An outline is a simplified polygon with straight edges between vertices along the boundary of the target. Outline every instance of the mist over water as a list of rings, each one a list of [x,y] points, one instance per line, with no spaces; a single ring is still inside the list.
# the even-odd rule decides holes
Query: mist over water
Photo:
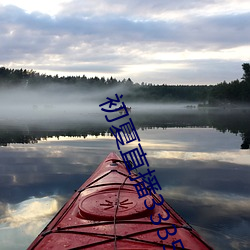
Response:
[[[147,112],[153,110],[156,112],[185,110],[185,106],[190,104],[188,103],[161,104],[130,102],[132,101],[126,101],[126,93],[128,93],[127,89],[123,87],[117,87],[113,89],[104,91],[79,89],[71,86],[53,84],[48,86],[31,89],[26,87],[20,88],[0,89],[0,122],[11,122],[15,123],[22,122],[31,123],[42,122],[71,121],[69,120],[101,122],[104,113],[98,105],[105,102],[107,97],[114,98],[116,93],[125,96],[119,100],[126,102],[127,107],[132,107],[133,112]],[[121,104],[118,102],[117,107]]]
[[[234,133],[241,133],[243,140],[243,147],[248,149],[250,140],[250,132],[248,128],[250,123],[250,109],[210,109],[198,108],[198,103],[159,103],[139,102],[131,101],[128,97],[130,93],[128,89],[122,86],[115,87],[108,90],[88,89],[62,84],[54,84],[33,88],[25,86],[17,88],[0,88],[0,134],[1,144],[4,145],[9,142],[33,141],[48,136],[60,136],[64,135],[85,136],[89,134],[97,135],[108,132],[111,125],[105,118],[105,116],[113,118],[119,117],[119,112],[107,113],[100,110],[103,108],[108,108],[108,105],[100,107],[98,106],[107,101],[107,97],[116,99],[115,93],[119,96],[123,95],[116,107],[111,107],[114,109],[119,107],[122,101],[128,106],[132,108],[130,115],[133,119],[136,128],[155,127],[159,127],[163,128],[170,127],[211,127],[223,131],[229,130]],[[10,136],[3,131],[9,131],[13,134],[10,141]],[[121,120],[117,120],[114,125],[119,126]],[[129,120],[126,116],[123,120]]]
[[[94,113],[98,113],[98,106],[94,104],[95,100],[99,98],[93,93],[81,93],[75,89],[71,89],[70,87],[62,86],[53,86],[49,87],[35,89],[5,89],[0,92],[0,105],[1,119],[9,119],[14,120],[31,121],[47,119],[53,120],[62,119],[67,119],[67,116],[71,116],[73,118],[80,118],[83,114]]]

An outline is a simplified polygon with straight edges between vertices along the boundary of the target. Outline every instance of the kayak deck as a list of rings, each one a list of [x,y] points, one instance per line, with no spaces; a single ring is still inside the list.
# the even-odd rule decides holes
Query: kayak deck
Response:
[[[101,246],[104,249],[166,249],[212,249],[187,222],[176,213],[171,206],[164,201],[162,196],[152,194],[140,199],[133,185],[141,180],[140,179],[130,180],[128,172],[125,165],[119,156],[114,153],[110,153],[107,158],[103,161],[89,179],[76,191],[72,197],[63,207],[32,243],[28,249],[99,249]],[[131,177],[138,177],[134,172]],[[160,235],[165,240],[160,239]],[[168,238],[166,229],[169,233]]]

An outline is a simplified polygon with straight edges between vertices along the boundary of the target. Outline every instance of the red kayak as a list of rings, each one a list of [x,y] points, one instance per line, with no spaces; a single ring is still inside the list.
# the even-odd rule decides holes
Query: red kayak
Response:
[[[140,179],[134,172],[130,177],[124,163],[120,157],[114,153],[110,153],[88,180],[81,186],[33,242],[28,249],[61,249],[121,249],[125,250],[140,249],[186,249],[199,250],[212,249],[191,226],[166,203],[161,195],[151,193],[144,198],[139,198],[134,186]]]

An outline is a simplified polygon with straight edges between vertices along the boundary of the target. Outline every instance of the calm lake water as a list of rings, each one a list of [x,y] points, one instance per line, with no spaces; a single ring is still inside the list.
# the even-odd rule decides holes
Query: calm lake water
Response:
[[[183,106],[163,106],[155,108],[140,108],[135,105],[130,115],[135,125],[141,140],[141,145],[146,153],[151,168],[156,170],[156,174],[162,189],[161,193],[169,204],[180,214],[216,249],[250,249],[250,152],[249,148],[250,134],[250,110],[210,110],[188,109]],[[61,111],[61,116],[50,111],[43,114],[43,109],[32,107],[40,115],[22,118],[22,116],[0,118],[0,249],[25,249],[73,193],[92,173],[104,158],[112,151],[118,152],[115,139],[110,135],[108,130],[111,124],[106,121],[103,113],[99,111],[93,112],[79,113],[67,110]],[[137,144],[128,144],[125,149],[133,148]],[[120,124],[126,122],[124,117]],[[119,119],[115,124],[119,124]]]

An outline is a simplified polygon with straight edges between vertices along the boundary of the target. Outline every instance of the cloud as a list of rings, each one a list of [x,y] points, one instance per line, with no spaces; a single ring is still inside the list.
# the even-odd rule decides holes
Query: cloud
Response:
[[[242,62],[250,59],[245,53],[242,59],[241,47],[249,48],[250,32],[249,27],[250,13],[237,6],[238,12],[233,11],[234,1],[205,1],[199,2],[195,0],[187,2],[183,1],[174,2],[170,1],[146,1],[143,5],[138,1],[119,2],[111,0],[107,0],[100,3],[95,0],[82,2],[76,0],[65,3],[64,9],[55,16],[36,11],[29,13],[19,7],[8,5],[0,7],[0,37],[1,41],[0,50],[1,55],[0,63],[6,66],[31,68],[45,72],[51,72],[81,74],[87,73],[100,76],[114,76],[120,79],[130,77],[136,81],[150,81],[154,83],[162,83],[166,79],[172,83],[181,82],[214,83],[226,80],[233,80],[240,77],[240,66]],[[234,50],[233,63],[229,55],[228,49]],[[239,65],[238,69],[231,70],[232,64]],[[219,68],[210,66],[222,64],[226,67]],[[247,2],[243,0],[243,6],[246,7]],[[206,72],[201,78],[201,71]],[[202,15],[203,9],[208,11]],[[227,11],[222,11],[222,5]],[[204,63],[209,66],[203,68]],[[193,71],[194,67],[198,71]]]
[[[174,18],[181,18],[194,15],[200,16],[200,13],[205,13],[213,11],[213,12],[217,9],[229,12],[230,10],[235,12],[236,11],[238,12],[244,10],[246,4],[248,4],[247,0],[244,0],[241,2],[242,6],[235,5],[233,0],[229,1],[228,0],[210,1],[207,0],[203,1],[193,0],[187,1],[183,0],[177,1],[168,1],[157,0],[153,1],[147,0],[142,3],[138,0],[127,0],[126,2],[122,1],[118,2],[114,0],[106,0],[101,2],[97,0],[87,0],[83,2],[78,0],[74,0],[64,4],[64,9],[60,12],[66,15],[76,15],[89,17],[94,16],[119,16],[126,17],[128,16],[135,19],[140,19],[142,20],[167,18],[168,20]]]
[[[68,46],[81,45],[80,42],[90,44],[94,47],[97,44],[102,44],[106,42],[110,45],[130,44],[162,42],[168,44],[175,43],[182,47],[195,49],[197,45],[201,46],[205,48],[214,44],[228,47],[237,45],[238,46],[248,44],[250,34],[246,33],[243,40],[240,34],[249,29],[248,24],[250,20],[250,13],[235,15],[225,15],[213,17],[196,17],[188,22],[160,20],[137,20],[126,17],[113,16],[95,17],[86,18],[78,16],[63,16],[58,15],[55,19],[50,16],[36,12],[28,14],[16,7],[10,6],[2,7],[1,15],[2,27],[9,39],[13,41],[12,37],[17,38],[23,37],[25,41],[30,41],[26,46],[34,45],[39,46],[39,44],[44,47],[50,45],[55,48],[56,44],[60,48],[67,46],[67,44],[59,44],[65,40],[68,40]],[[26,37],[31,39],[25,39]]]

